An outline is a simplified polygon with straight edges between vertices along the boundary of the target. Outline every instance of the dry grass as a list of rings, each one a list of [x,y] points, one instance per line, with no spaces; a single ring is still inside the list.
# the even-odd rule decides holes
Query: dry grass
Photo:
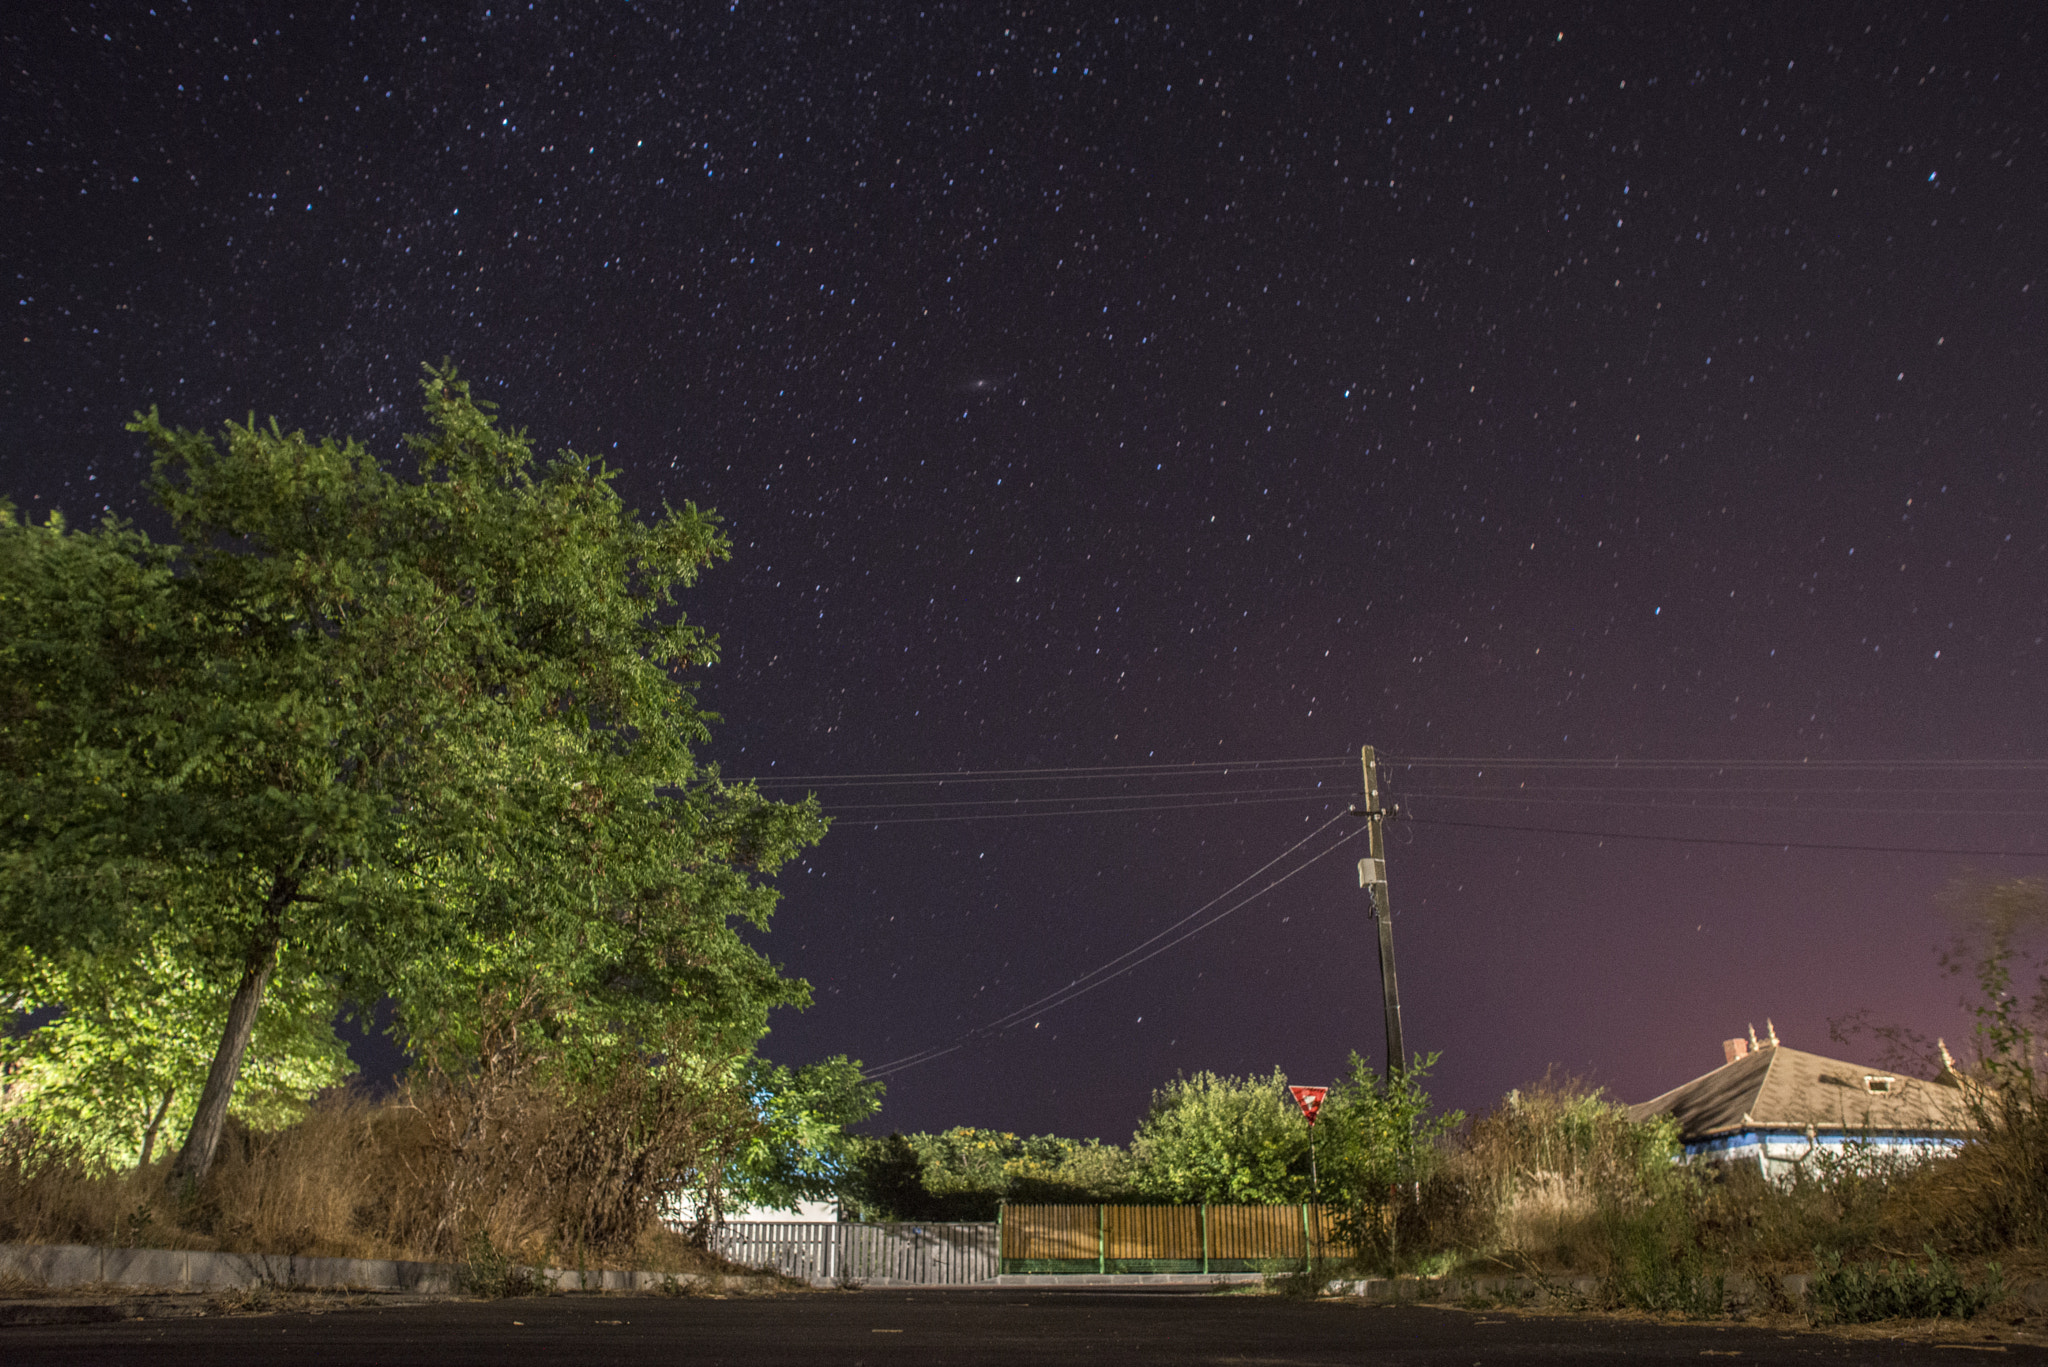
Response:
[[[1631,1125],[1621,1109],[1573,1079],[1551,1076],[1510,1094],[1498,1108],[1474,1122],[1451,1153],[1422,1201],[1427,1246],[1462,1252],[1469,1260],[1525,1270],[1583,1271],[1601,1265],[1609,1238],[1608,1226],[1615,1210],[1640,1208],[1670,1195],[1674,1178],[1668,1161],[1672,1136],[1660,1127]]]
[[[1620,1109],[1584,1087],[1552,1079],[1516,1093],[1463,1134],[1416,1205],[1412,1258],[1480,1270],[1600,1276],[1610,1303],[1698,1314],[1720,1306],[1724,1280],[1774,1286],[1776,1273],[1811,1270],[1818,1259],[1925,1264],[1934,1253],[1982,1277],[1989,1261],[2001,1262],[2008,1284],[2048,1271],[2048,1114],[2029,1074],[2009,1073],[2001,1091],[1981,1093],[1977,1134],[1955,1154],[1926,1163],[1876,1150],[1821,1157],[1785,1183],[1767,1182],[1752,1166],[1673,1165],[1671,1134],[1629,1123]]]
[[[720,1091],[638,1065],[581,1088],[541,1083],[516,1068],[437,1078],[381,1102],[350,1095],[326,1097],[298,1124],[268,1135],[231,1125],[205,1183],[182,1193],[167,1187],[168,1158],[130,1172],[108,1173],[18,1127],[0,1136],[0,1241],[233,1250],[306,1255],[606,1267],[631,1266],[660,1271],[722,1270],[722,1263],[659,1224],[661,1193],[677,1174],[728,1151],[747,1124],[744,1110]]]

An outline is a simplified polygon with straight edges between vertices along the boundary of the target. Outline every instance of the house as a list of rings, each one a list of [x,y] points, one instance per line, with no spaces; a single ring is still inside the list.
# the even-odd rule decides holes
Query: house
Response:
[[[719,1211],[714,1223],[725,1225],[777,1225],[799,1223],[836,1223],[842,1218],[837,1200],[799,1200],[787,1208],[729,1208]],[[672,1229],[686,1229],[707,1218],[710,1213],[705,1206],[691,1196],[675,1193],[666,1198],[662,1212],[662,1221]]]
[[[826,1223],[837,1222],[840,1218],[838,1203],[834,1200],[801,1200],[789,1207],[753,1209],[737,1212],[727,1212],[724,1217],[725,1223],[785,1223],[789,1222]]]
[[[1651,1100],[1628,1108],[1636,1122],[1667,1114],[1677,1119],[1686,1156],[1720,1162],[1753,1161],[1770,1179],[1784,1181],[1817,1152],[1841,1152],[1848,1147],[1900,1156],[1926,1157],[1961,1143],[1970,1128],[1968,1102],[1952,1063],[1935,1082],[1784,1047],[1770,1027],[1767,1042],[1758,1044],[1753,1028],[1749,1038],[1724,1041],[1724,1065]]]

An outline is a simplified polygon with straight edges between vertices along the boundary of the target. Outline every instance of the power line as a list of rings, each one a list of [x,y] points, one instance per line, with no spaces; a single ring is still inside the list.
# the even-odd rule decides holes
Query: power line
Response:
[[[1040,1016],[1135,970],[1141,965],[1235,913],[1364,832],[1362,828],[1347,834],[1238,902],[1129,963],[1085,984],[1077,982],[1024,1008],[968,1032],[952,1044],[880,1066],[863,1074],[870,1079],[883,1079],[963,1048],[975,1038],[1019,1025],[1025,1016]]]
[[[1934,807],[1918,801],[1910,805],[1872,806],[1788,802],[1778,803],[1717,803],[1611,800],[1598,797],[1554,797],[1505,793],[1461,793],[1410,789],[1403,796],[1409,799],[1424,798],[1434,801],[1465,802],[1563,807],[1589,807],[1697,814],[1752,812],[1777,812],[1823,814],[1866,814],[1916,816],[2048,816],[2042,807]]]
[[[1701,804],[1613,801],[1436,792],[1410,792],[1409,798],[1563,807],[1583,807],[1696,814],[1756,812],[1823,815],[1853,814],[1928,817],[1991,816],[2038,816],[2046,814],[2040,808],[2005,808],[1887,807],[1780,804]],[[1288,803],[1348,801],[1348,796],[1322,789],[1297,795],[1235,797],[1228,800],[1134,804],[1146,795],[1132,795],[1122,806],[1077,806],[1062,810],[969,812],[960,814],[893,817],[848,816],[849,811],[889,810],[954,804],[926,803],[883,804],[826,808],[826,815],[840,817],[850,826],[866,826],[1129,815]],[[1098,796],[1060,799],[996,799],[958,804],[974,806],[1014,801],[1087,803],[1119,800]],[[1763,840],[1754,843],[1765,847],[1824,848],[1795,842]],[[1465,824],[1481,829],[1480,823],[1453,823],[1406,817],[1427,824]],[[1614,838],[1657,839],[1665,837],[1615,834]]]
[[[1236,763],[1204,768],[1180,768],[1158,771],[1109,770],[1098,773],[1064,772],[1060,773],[1008,775],[949,774],[943,777],[858,779],[850,776],[831,779],[809,780],[769,778],[742,780],[772,787],[798,784],[817,789],[846,788],[931,787],[1044,783],[1125,782],[1148,782],[1181,777],[1223,777],[1233,773],[1277,775],[1302,771],[1312,772],[1342,767],[1334,763],[1309,765],[1272,762],[1262,765]]]
[[[1469,829],[1524,833],[1582,836],[1594,838],[1740,847],[1905,854],[2048,858],[2048,851],[1874,845],[1647,834],[1461,821],[1404,815],[1402,819],[1417,824]]]
[[[1925,772],[2048,771],[2048,759],[1754,759],[1732,758],[1687,759],[1490,756],[1387,755],[1382,761],[1389,766],[1408,768],[1492,768],[1670,772],[1742,770],[1806,772]],[[776,785],[804,783],[864,786],[977,781],[1143,778],[1174,773],[1190,774],[1245,770],[1320,767],[1355,763],[1353,755],[1044,767],[800,774],[763,774],[726,781]]]
[[[778,783],[815,782],[875,782],[955,781],[973,778],[1016,778],[1069,775],[1134,776],[1170,772],[1189,773],[1259,767],[1274,768],[1330,765],[1350,762],[1350,756],[1203,761],[1176,763],[1051,767],[1002,769],[821,774],[766,775],[726,780],[730,782]]]
[[[978,1032],[1001,1027],[1041,1008],[1059,994],[1096,977],[1206,912],[1220,901],[1292,854],[1341,819],[1340,813],[1306,835],[1271,860],[1245,876],[1193,911],[1132,948],[1072,980],[1066,985],[969,1032],[969,1037]],[[877,1067],[891,1069],[904,1065],[901,1059]],[[907,1057],[922,1058],[921,1054]]]
[[[1235,797],[1264,794],[1276,797],[1298,798],[1318,795],[1326,797],[1349,799],[1350,794],[1341,794],[1320,786],[1307,789],[1286,789],[1262,788],[1116,794],[1098,794],[1034,797],[994,797],[979,799],[906,799],[889,802],[829,805],[826,810],[836,813],[863,810],[901,810],[919,808],[1009,805],[1014,806],[1083,802],[1132,802],[1215,797]]]
[[[1387,763],[1403,767],[1466,767],[1692,771],[1703,770],[1781,770],[1809,772],[1910,770],[1915,771],[1982,771],[1993,770],[2048,771],[2048,760],[1837,760],[1815,759],[1781,760],[1709,759],[1692,760],[1541,758],[1502,756],[1431,757],[1427,756],[1388,757]]]
[[[949,1045],[922,1051],[866,1069],[865,1077],[881,1078],[956,1051],[972,1039],[1013,1025],[1030,1015],[1044,1013],[1121,976],[1253,902],[1360,833],[1351,832],[1231,906],[1181,934],[1173,934],[1276,865],[1282,862],[1348,815],[1340,812],[1279,854],[1191,912],[1131,948],[1035,1000],[973,1028]]]
[[[1803,785],[1792,787],[1781,784],[1762,786],[1718,784],[1598,784],[1542,783],[1532,788],[1524,784],[1513,789],[1488,788],[1484,791],[1503,793],[1576,793],[1621,794],[1636,793],[1791,794],[1795,795],[1840,793],[1867,794],[1877,785],[1862,783],[1846,785]],[[2009,795],[2034,791],[2009,785],[1993,787],[1945,787],[1919,790],[1948,795]],[[1406,789],[1410,794],[1426,790]],[[1429,781],[1447,781],[1438,777]]]
[[[1029,1015],[1042,1015],[1125,975],[1260,898],[1363,832],[1347,833],[1230,906],[1183,930],[1243,886],[1283,861],[1350,813],[1336,814],[1273,859],[1199,907],[1128,950],[1033,1001],[967,1030],[950,1043],[899,1057],[866,1070],[868,1079],[880,1080],[959,1051],[978,1038],[1014,1027]],[[1668,835],[1431,818],[1405,814],[1415,824],[1475,830],[1767,849],[1988,857],[2048,858],[2048,851],[1932,847]],[[1653,761],[1524,761],[1500,757],[1465,757],[1441,760],[1389,760],[1395,764],[1416,767],[1462,766],[1661,769],[1864,770],[1903,768],[1922,770],[2048,769],[2048,762],[2028,761]],[[1229,801],[1105,807],[1088,810],[985,812],[946,816],[857,819],[857,824],[872,825],[1122,814],[1290,801],[1341,800],[1336,793],[1319,791],[1297,795],[1235,798]],[[1685,804],[1548,798],[1541,795],[1425,792],[1414,794],[1432,799],[1633,807],[1643,810],[1801,810],[1784,806],[1712,807]],[[1087,769],[983,771],[953,771],[945,775],[812,776],[821,779],[954,780],[1075,774],[1133,777],[1131,765]],[[1207,797],[1213,792],[1068,798],[998,799],[865,804],[854,810],[1122,801],[1161,797]],[[1227,764],[1142,766],[1143,772],[1159,775],[1250,769],[1250,762]],[[1926,808],[1808,808],[1900,814],[1926,814]],[[1726,789],[1651,787],[1639,791],[1723,793]],[[1337,763],[1331,760],[1266,761],[1271,766]],[[1953,815],[2033,815],[1964,809]],[[1767,794],[1774,789],[1737,789]]]
[[[1133,814],[1246,806],[1319,801],[1347,801],[1346,796],[1326,793],[1323,797],[1244,798],[1230,801],[1181,803],[1145,806],[1133,806],[1066,811],[1001,812],[939,816],[888,818],[846,817],[847,825],[874,826],[905,824],[928,824],[969,821],[1033,819]],[[1074,798],[1076,802],[1091,801],[1087,798]],[[834,809],[827,808],[826,815],[834,815]]]

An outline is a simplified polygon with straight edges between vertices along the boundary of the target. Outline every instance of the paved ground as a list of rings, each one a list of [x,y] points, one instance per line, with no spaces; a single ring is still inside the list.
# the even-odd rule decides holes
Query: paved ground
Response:
[[[36,1364],[210,1364],[269,1362],[301,1364],[562,1364],[579,1367],[613,1364],[886,1366],[890,1364],[1304,1364],[1467,1364],[1687,1362],[1725,1355],[1754,1363],[1957,1363],[1991,1351],[2006,1360],[2048,1362],[2048,1349],[2016,1344],[1850,1340],[1744,1326],[1674,1325],[1584,1317],[1479,1314],[1451,1309],[1154,1292],[872,1292],[757,1296],[731,1299],[561,1296],[541,1299],[418,1304],[69,1326],[17,1326],[0,1329],[0,1361],[14,1367]]]

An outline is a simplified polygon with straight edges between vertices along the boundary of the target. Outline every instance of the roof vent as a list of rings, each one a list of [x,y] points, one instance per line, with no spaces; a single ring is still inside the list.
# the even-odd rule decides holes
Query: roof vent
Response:
[[[1866,1075],[1863,1079],[1863,1084],[1867,1092],[1882,1094],[1889,1094],[1898,1090],[1898,1081],[1895,1077],[1887,1075]]]

